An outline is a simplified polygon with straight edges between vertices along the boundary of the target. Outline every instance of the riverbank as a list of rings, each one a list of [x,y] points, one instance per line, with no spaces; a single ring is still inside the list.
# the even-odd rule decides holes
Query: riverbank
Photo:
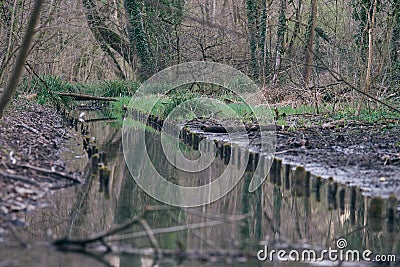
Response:
[[[309,124],[292,129],[277,129],[277,151],[276,156],[284,159],[285,161],[299,163],[316,176],[321,176],[326,178],[333,177],[335,181],[351,186],[356,186],[362,189],[365,195],[372,196],[388,197],[393,195],[400,199],[400,127],[399,120],[390,119],[377,122],[370,122],[347,119],[336,120],[328,119],[324,116],[312,115],[303,115],[299,116],[290,116],[286,119],[293,124],[306,116]]]
[[[357,186],[368,196],[388,197],[393,196],[400,199],[400,127],[399,120],[393,119],[383,120],[379,122],[372,122],[340,119],[336,120],[324,115],[301,114],[303,115],[286,115],[285,120],[285,125],[276,125],[276,150],[275,157],[280,159],[292,165],[302,165],[315,177],[331,178],[340,183],[347,186]],[[186,124],[193,133],[203,135],[210,139],[221,140],[228,140],[221,132],[214,133],[204,129],[219,129],[220,126],[209,120],[194,120]],[[252,132],[250,137],[252,141],[251,150],[257,153],[261,152],[259,142]]]
[[[0,122],[0,156],[1,160],[0,169],[0,242],[11,227],[24,225],[25,212],[26,213],[46,205],[47,195],[56,189],[65,187],[80,181],[73,174],[65,173],[65,163],[59,158],[63,143],[68,137],[68,129],[64,127],[62,117],[53,107],[41,105],[22,99],[16,99],[10,105]]]

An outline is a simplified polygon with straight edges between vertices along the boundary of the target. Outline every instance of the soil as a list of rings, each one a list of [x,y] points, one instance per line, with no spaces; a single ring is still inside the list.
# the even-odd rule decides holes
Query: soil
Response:
[[[276,150],[275,157],[283,159],[284,162],[302,165],[315,176],[326,178],[332,177],[338,182],[351,186],[357,186],[363,190],[365,195],[387,197],[393,195],[400,199],[400,121],[396,119],[388,120],[377,123],[362,122],[347,120],[332,120],[328,116],[308,115],[300,115],[296,116],[287,116],[285,120],[288,126],[276,126]],[[214,123],[209,121],[192,121],[187,124],[193,131],[203,133],[210,138],[214,136],[221,136],[221,132],[210,134],[203,131],[206,126],[212,130]],[[252,150],[260,151],[257,142],[253,142]],[[254,137],[254,132],[250,134],[250,138]],[[246,124],[246,129],[253,128]]]
[[[63,142],[68,136],[68,130],[63,125],[63,119],[53,108],[36,104],[27,100],[18,99],[13,101],[0,121],[0,237],[0,243],[8,228],[24,225],[24,213],[45,205],[45,199],[47,194],[55,189],[62,188],[78,182],[71,174],[64,173],[65,165],[60,159],[60,151]]]
[[[332,177],[339,182],[360,187],[366,195],[387,197],[393,195],[400,199],[400,127],[399,120],[389,120],[385,122],[373,123],[350,121],[328,121],[323,117],[313,116],[311,120],[315,126],[319,122],[326,120],[320,126],[300,127],[292,132],[283,130],[277,131],[277,156],[289,161],[294,161],[306,166],[315,175],[326,177]],[[306,140],[305,146],[298,146],[300,140]],[[293,117],[288,120],[296,121],[298,117]]]

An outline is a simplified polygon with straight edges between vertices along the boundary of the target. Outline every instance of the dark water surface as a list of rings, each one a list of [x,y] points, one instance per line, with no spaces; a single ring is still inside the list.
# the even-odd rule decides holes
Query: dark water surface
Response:
[[[109,187],[101,190],[98,176],[92,174],[84,185],[55,192],[50,198],[48,207],[27,215],[26,222],[30,225],[19,231],[20,236],[32,242],[50,241],[54,238],[84,238],[123,223],[137,216],[142,216],[152,229],[190,225],[209,222],[225,216],[248,214],[249,218],[235,222],[227,222],[213,226],[155,235],[161,249],[177,250],[182,249],[211,256],[214,251],[228,256],[214,258],[218,263],[195,260],[182,260],[180,266],[303,266],[303,263],[261,262],[254,258],[241,263],[244,257],[238,257],[237,252],[255,254],[266,246],[270,249],[313,249],[317,251],[330,248],[337,249],[337,239],[344,238],[347,243],[346,249],[370,250],[375,254],[395,254],[400,260],[400,221],[396,204],[391,200],[377,198],[371,199],[363,196],[359,189],[342,186],[331,180],[318,179],[292,166],[276,161],[269,162],[273,167],[265,182],[256,192],[249,193],[248,188],[253,173],[247,171],[238,184],[225,196],[209,205],[188,210],[176,208],[170,208],[148,196],[135,182],[126,166],[123,153],[121,129],[103,122],[91,122],[89,126],[90,134],[97,137],[97,145],[100,152],[105,152],[111,173]],[[0,247],[0,266],[152,266],[154,262],[152,256],[126,255],[87,256],[83,254],[58,252],[45,246],[27,250],[10,247]],[[147,148],[154,164],[158,170],[169,177],[172,182],[187,186],[198,186],[206,183],[225,169],[225,159],[218,159],[200,176],[176,170],[168,162],[162,152],[159,133],[148,131]],[[77,135],[72,137],[68,146],[69,151],[65,153],[71,170],[84,170],[90,162],[82,148],[81,137]],[[143,144],[135,143],[133,138],[132,150],[136,151],[134,161],[138,163],[131,174],[144,179],[146,175],[143,165]],[[117,243],[137,248],[151,248],[152,244],[146,236]],[[181,148],[188,157],[197,157],[199,152],[186,145]],[[160,266],[178,266],[178,261],[166,258],[156,264]],[[315,266],[336,266],[338,262],[325,261],[311,264]],[[144,231],[139,224],[132,228],[133,232]],[[146,211],[150,206],[155,211]],[[133,135],[141,133],[134,130]],[[361,265],[355,261],[354,266]]]

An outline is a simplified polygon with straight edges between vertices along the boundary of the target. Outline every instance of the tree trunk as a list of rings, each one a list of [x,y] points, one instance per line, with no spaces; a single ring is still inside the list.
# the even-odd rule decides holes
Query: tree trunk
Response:
[[[281,62],[282,56],[284,52],[284,37],[286,30],[286,0],[280,0],[279,17],[277,33],[276,57],[275,59],[274,74],[272,81],[273,84],[276,84],[278,77],[278,73],[281,66]]]
[[[121,68],[117,62],[111,52],[110,55],[109,47],[113,48],[131,67],[133,60],[132,53],[130,52],[129,45],[121,36],[108,28],[102,20],[96,10],[96,4],[91,0],[82,0],[82,3],[85,8],[86,18],[88,22],[89,27],[94,36],[99,43],[104,52],[108,55],[115,64],[117,64],[116,69],[121,70]]]
[[[368,40],[368,57],[366,74],[365,79],[364,93],[368,95],[370,90],[371,84],[371,75],[372,65],[373,55],[373,51],[374,33],[376,8],[377,4],[377,0],[374,0],[372,8],[372,13],[369,17],[369,21]],[[366,99],[364,95],[361,102],[360,100],[357,111],[357,115],[358,115]]]
[[[268,9],[268,5],[267,0],[262,0],[263,5],[262,9],[263,8],[260,20],[260,46],[261,52],[260,54],[262,62],[261,61],[262,77],[263,86],[265,86],[266,82],[266,78],[269,67],[268,60],[268,56],[267,35],[267,29]]]
[[[257,80],[259,76],[258,62],[257,53],[257,32],[256,25],[257,21],[256,16],[256,1],[254,0],[246,0],[246,9],[248,22],[249,40],[250,46],[250,50],[252,73],[252,78]]]
[[[128,32],[130,44],[131,51],[136,51],[139,59],[138,73],[141,80],[143,81],[149,78],[153,74],[155,73],[155,66],[153,56],[151,55],[150,44],[146,33],[143,15],[143,12],[145,12],[145,6],[143,1],[135,0],[124,0],[124,5],[126,13],[129,23]]]
[[[311,72],[313,61],[313,45],[315,37],[315,30],[317,14],[317,4],[318,0],[311,0],[311,5],[312,9],[310,14],[307,32],[306,37],[306,42],[307,44],[305,50],[305,57],[304,64],[303,77],[305,85],[307,87],[310,81]]]
[[[127,46],[122,45],[122,43],[118,44],[111,42],[105,41],[111,39],[107,33],[107,31],[112,32],[102,21],[100,17],[97,13],[96,7],[95,3],[91,0],[83,0],[82,2],[85,9],[86,16],[88,23],[89,28],[98,42],[101,48],[108,58],[110,63],[111,63],[115,74],[120,78],[125,79],[125,75],[122,69],[110,48],[110,46],[128,62],[132,66],[131,62],[132,60],[129,54]],[[122,40],[119,37],[114,40]],[[114,35],[118,35],[115,32]]]
[[[301,15],[302,0],[298,0],[298,5],[299,6],[295,7],[296,12],[295,15],[295,23],[293,31],[293,34],[289,42],[287,53],[289,55],[293,55],[293,47],[295,39],[299,36],[300,31]]]

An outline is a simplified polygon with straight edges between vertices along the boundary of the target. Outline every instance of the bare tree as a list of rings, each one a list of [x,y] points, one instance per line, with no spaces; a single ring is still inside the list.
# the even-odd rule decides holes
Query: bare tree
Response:
[[[28,55],[30,47],[38,20],[39,20],[40,12],[43,2],[43,0],[36,0],[34,4],[33,8],[28,25],[16,61],[12,74],[9,79],[6,87],[3,93],[0,98],[0,118],[2,118],[4,111],[14,95],[25,64],[26,59]]]

